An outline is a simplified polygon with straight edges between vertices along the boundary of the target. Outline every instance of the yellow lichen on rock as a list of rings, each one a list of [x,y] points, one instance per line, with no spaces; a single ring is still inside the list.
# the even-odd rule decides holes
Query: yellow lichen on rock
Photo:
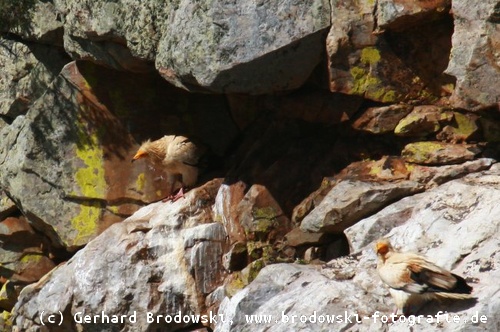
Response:
[[[31,254],[26,254],[21,257],[20,262],[26,264],[32,263],[36,263],[40,261],[44,256],[40,253],[41,254],[35,253],[29,253]]]
[[[136,184],[136,189],[139,191],[143,191],[145,186],[145,175],[144,173],[140,173],[137,178],[136,181],[135,186]]]
[[[398,96],[396,92],[392,90],[385,89],[380,79],[374,76],[368,71],[360,67],[353,67],[350,71],[351,75],[353,79],[353,84],[350,93],[352,94],[364,96],[366,98],[386,103],[395,102]],[[365,59],[365,61],[375,61],[377,56],[371,55],[371,57]]]
[[[361,62],[362,62],[366,64],[374,64],[380,61],[381,57],[380,52],[377,48],[373,47],[365,47],[361,52],[361,58],[360,56]]]
[[[360,95],[373,100],[384,102],[395,102],[398,97],[395,91],[387,89],[380,78],[379,78],[372,73],[372,69],[376,67],[377,63],[381,60],[380,50],[374,47],[366,47],[361,50],[360,59],[360,66],[355,66],[350,69],[350,73],[353,79],[352,87],[350,93]]]
[[[463,114],[458,112],[454,112],[454,118],[455,120],[457,125],[455,131],[458,134],[463,136],[467,138],[471,136],[477,131],[478,131],[478,127],[475,121],[471,118]]]
[[[75,180],[78,186],[78,191],[72,194],[83,198],[80,208],[80,213],[71,220],[71,224],[78,234],[75,238],[75,243],[85,243],[89,238],[95,234],[98,227],[98,223],[102,215],[102,204],[99,202],[106,197],[107,185],[105,178],[105,172],[103,164],[104,154],[100,144],[98,135],[95,133],[88,135],[84,129],[80,126],[78,134],[79,141],[76,145],[76,154],[83,164],[75,173]]]
[[[72,227],[79,233],[75,238],[74,242],[77,246],[80,243],[84,243],[88,242],[89,238],[96,234],[98,226],[98,221],[100,220],[102,213],[101,204],[94,202],[89,202],[89,205],[80,204],[80,213],[75,217],[71,221]]]
[[[434,153],[438,150],[443,149],[443,145],[439,142],[421,141],[423,142],[418,142],[407,144],[402,152],[402,156],[407,159],[407,161],[411,162],[415,162],[417,163],[426,161],[430,156],[430,155]]]

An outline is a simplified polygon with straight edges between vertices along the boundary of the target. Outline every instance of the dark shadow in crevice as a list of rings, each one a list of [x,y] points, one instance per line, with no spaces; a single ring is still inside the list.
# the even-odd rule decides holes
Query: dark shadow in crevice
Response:
[[[454,29],[453,18],[450,14],[444,13],[436,19],[422,23],[401,31],[387,30],[384,34],[385,39],[393,51],[402,61],[409,68],[423,81],[425,85],[434,95],[439,96],[443,94],[441,87],[450,84],[455,84],[456,78],[444,73],[449,61],[452,44],[452,37]]]

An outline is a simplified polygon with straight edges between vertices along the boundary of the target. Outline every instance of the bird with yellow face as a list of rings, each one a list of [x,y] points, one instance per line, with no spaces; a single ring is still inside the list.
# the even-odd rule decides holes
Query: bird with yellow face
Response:
[[[375,248],[378,258],[377,270],[380,277],[383,282],[390,287],[389,290],[396,304],[396,313],[400,310],[406,315],[418,308],[429,300],[446,298],[451,299],[472,299],[472,287],[468,285],[465,279],[440,267],[419,255],[411,253],[400,253],[395,251],[390,242],[386,239],[380,239],[375,243]]]
[[[204,153],[205,149],[183,136],[173,135],[168,135],[154,141],[147,140],[143,143],[133,157],[132,162],[139,159],[144,158],[156,168],[162,169],[167,173],[168,177],[167,181],[170,185],[169,190],[170,195],[164,201],[170,200],[174,202],[183,197],[187,187],[191,187],[195,185],[198,179],[199,169],[198,165],[200,158]],[[181,183],[181,187],[174,196],[174,187],[177,181]]]

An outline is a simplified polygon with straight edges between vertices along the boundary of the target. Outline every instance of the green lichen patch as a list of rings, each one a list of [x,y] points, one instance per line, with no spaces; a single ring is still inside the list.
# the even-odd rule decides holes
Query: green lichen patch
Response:
[[[251,263],[241,271],[241,276],[243,283],[247,285],[251,283],[256,278],[258,274],[266,265],[264,260],[262,258]]]
[[[432,142],[424,141],[422,142],[411,143],[405,146],[404,150],[402,151],[402,155],[408,162],[417,163],[428,163],[429,159],[439,150],[443,149],[443,144],[438,142]]]
[[[380,174],[382,173],[383,169],[383,165],[379,163],[370,163],[370,165],[368,174],[372,176],[376,177]]]
[[[455,127],[456,129],[456,133],[463,136],[468,137],[472,136],[478,129],[477,125],[474,119],[463,114],[462,113],[454,112],[454,118],[457,126]]]
[[[270,249],[271,249],[269,244],[264,242],[256,241],[248,241],[246,245],[246,248],[249,256],[251,260],[257,260],[267,255]]]
[[[99,142],[97,134],[92,134],[91,136],[83,138],[83,133],[79,132],[80,144],[77,144],[76,155],[82,161],[83,166],[78,169],[75,174],[75,180],[79,187],[79,193],[73,193],[76,195],[80,195],[93,198],[104,198],[107,190],[107,185],[105,179],[105,173],[103,163],[104,154]]]
[[[108,205],[106,208],[106,209],[114,214],[119,214],[120,206],[114,205]]]
[[[135,186],[137,190],[142,192],[144,190],[145,186],[145,182],[146,176],[145,178],[145,173],[140,173],[137,178],[136,181]]]
[[[231,274],[230,278],[230,282],[226,284],[224,289],[225,293],[228,297],[232,297],[233,296],[246,286],[248,285],[243,281],[241,272],[236,272]]]
[[[20,262],[23,264],[28,264],[41,262],[39,261],[44,257],[40,252],[39,254],[35,253],[36,254],[28,253],[30,254],[25,254],[21,257]]]
[[[277,213],[275,209],[271,207],[264,207],[262,208],[256,208],[252,209],[251,222],[244,223],[242,224],[248,239],[254,239],[264,241],[267,239],[267,235],[277,226]]]
[[[477,122],[477,116],[473,115],[468,115],[457,112],[453,112],[453,121],[450,121],[437,136],[438,139],[446,141],[457,142],[462,142],[467,141],[473,138],[479,132],[479,128]]]
[[[375,64],[380,61],[381,57],[380,52],[377,48],[373,47],[365,47],[361,52],[361,56],[360,58],[362,63],[367,64],[371,64],[369,65]]]
[[[362,96],[366,98],[381,102],[388,103],[396,102],[399,96],[397,92],[393,90],[389,89],[384,85],[380,79],[374,76],[367,70],[361,67],[353,67],[349,70],[353,80],[351,89],[349,93]]]
[[[5,326],[11,326],[13,325],[12,320],[12,313],[8,311],[4,310],[1,314],[0,320],[2,321]]]
[[[430,142],[417,142],[406,145],[402,152],[402,156],[409,162],[420,164],[433,165],[441,165],[461,163],[469,160],[473,160],[477,154],[481,152],[481,148],[477,145],[473,144],[455,144],[439,142]]]
[[[72,227],[77,233],[74,240],[74,244],[83,244],[87,242],[95,235],[98,228],[98,223],[102,216],[103,212],[103,206],[98,202],[87,201],[80,204],[80,213],[76,216],[72,218],[71,223]]]
[[[76,144],[76,155],[80,162],[80,166],[75,173],[74,179],[76,184],[76,190],[71,194],[81,198],[79,214],[72,218],[71,224],[78,234],[75,238],[75,244],[84,243],[90,239],[97,231],[99,221],[102,215],[104,206],[101,202],[105,199],[107,191],[107,184],[105,179],[104,160],[104,153],[100,144],[99,131],[95,130],[89,134],[82,122],[78,122],[78,141]]]
[[[399,136],[416,135],[422,136],[437,132],[441,127],[439,122],[436,118],[434,121],[430,120],[418,113],[413,113],[402,119],[398,124],[394,130],[394,133]]]
[[[218,213],[214,214],[214,222],[224,223],[224,219],[222,214],[216,214]]]
[[[12,309],[17,301],[19,293],[19,287],[15,285],[10,281],[6,281],[2,286],[0,290],[0,307],[7,309]],[[1,319],[5,319],[6,322],[12,317],[8,314],[3,313]]]
[[[427,106],[417,106],[412,112],[402,119],[399,122],[394,130],[394,133],[399,136],[413,136],[420,137],[435,133],[436,133],[445,125],[453,121],[453,113],[447,110],[445,110],[439,107],[431,106],[425,105]]]

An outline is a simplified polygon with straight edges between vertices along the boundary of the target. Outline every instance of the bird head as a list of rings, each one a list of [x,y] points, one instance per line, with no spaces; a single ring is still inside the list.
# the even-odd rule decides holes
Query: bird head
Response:
[[[392,246],[389,241],[390,240],[384,239],[378,239],[375,245],[375,250],[378,256],[382,256],[383,257],[389,252],[393,250]]]
[[[132,159],[132,162],[139,159],[146,158],[153,163],[157,162],[161,162],[165,157],[165,147],[164,140],[160,139],[152,142],[150,140],[144,141]]]
[[[151,141],[149,140],[147,140],[143,142],[138,150],[132,159],[131,162],[133,162],[136,160],[148,157],[150,156],[150,153],[153,145]]]
[[[131,161],[132,162],[134,162],[136,160],[147,157],[148,156],[148,152],[144,149],[141,147],[133,157]]]

